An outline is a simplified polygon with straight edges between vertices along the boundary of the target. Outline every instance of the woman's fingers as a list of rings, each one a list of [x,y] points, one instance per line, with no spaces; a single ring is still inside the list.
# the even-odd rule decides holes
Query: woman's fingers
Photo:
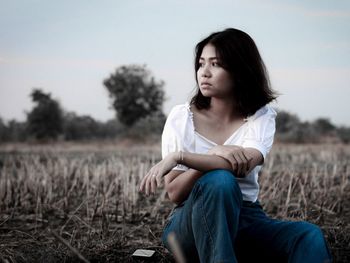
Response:
[[[230,154],[233,156],[236,161],[236,169],[235,171],[238,177],[242,177],[245,176],[249,168],[249,160],[244,153],[244,151],[242,147],[238,146],[230,146],[229,149]]]
[[[152,173],[150,182],[151,186],[151,193],[155,193],[157,185],[156,182],[156,174],[153,174]]]
[[[163,179],[161,174],[154,170],[150,170],[146,175],[141,181],[139,189],[139,191],[143,192],[147,195],[151,194],[149,193],[154,193],[156,192],[156,188],[161,186],[162,185],[162,181]]]
[[[222,157],[229,161],[231,165],[233,172],[236,173],[237,171],[237,160],[235,159],[233,154],[229,153],[226,154],[222,156]]]
[[[227,160],[231,164],[232,170],[236,175],[237,171],[237,161],[235,157],[232,153],[233,152],[224,151],[226,152],[221,152],[216,154],[216,155],[221,157]]]
[[[167,157],[151,168],[151,169],[141,181],[141,183],[139,189],[140,191],[144,191],[148,196],[150,193],[154,193],[156,192],[156,188],[162,186],[163,176],[176,165],[176,162],[174,158],[174,154],[170,155],[167,156]]]
[[[162,182],[163,178],[162,174],[158,174],[157,173],[156,178],[157,187],[161,187],[162,186]]]
[[[247,171],[248,161],[246,157],[243,153],[243,152],[244,151],[238,153],[239,157],[240,155],[241,161],[241,171],[240,175],[243,176],[245,175]]]
[[[242,151],[242,153],[246,160],[247,160],[246,171],[247,173],[250,169],[250,163],[253,158],[248,156],[243,152],[245,151]]]
[[[241,177],[242,171],[243,160],[242,159],[239,153],[237,152],[233,154],[234,157],[237,161],[237,176],[240,177]]]
[[[151,186],[150,185],[151,175],[147,176],[147,177],[145,185],[145,191],[146,195],[149,195],[150,193],[150,188]]]
[[[239,149],[237,150],[236,150],[232,153],[234,157],[237,161],[237,175],[240,177],[244,177],[249,169],[249,160],[244,153],[243,149]]]
[[[140,184],[139,191],[141,191],[141,192],[145,190],[145,185],[147,180],[148,174],[148,172],[145,177],[143,177]]]
[[[252,158],[246,155],[243,148],[239,146],[215,146],[208,152],[222,157],[229,161],[231,163],[232,169],[236,176],[241,177],[245,176],[250,169],[250,162]]]

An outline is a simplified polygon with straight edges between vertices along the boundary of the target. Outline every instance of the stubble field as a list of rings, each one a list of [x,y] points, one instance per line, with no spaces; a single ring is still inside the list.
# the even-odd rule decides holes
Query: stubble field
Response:
[[[138,192],[139,182],[153,164],[160,160],[160,145],[143,145],[108,143],[91,143],[84,145],[73,144],[35,145],[0,145],[0,262],[133,262],[131,255],[136,248],[151,249],[157,251],[152,262],[173,262],[172,256],[161,246],[160,239],[163,225],[172,206],[161,188],[156,195],[146,197]],[[334,262],[350,262],[350,145],[290,145],[276,144],[267,159],[260,177],[261,190],[259,199],[267,213],[274,218],[293,220],[307,220],[320,226],[324,232],[334,258]]]

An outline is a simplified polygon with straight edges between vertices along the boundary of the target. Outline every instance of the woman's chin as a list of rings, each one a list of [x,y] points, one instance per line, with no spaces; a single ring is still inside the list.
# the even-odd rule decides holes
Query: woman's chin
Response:
[[[205,89],[203,90],[201,90],[202,95],[205,97],[212,97],[214,95],[213,92],[209,91],[211,90]]]

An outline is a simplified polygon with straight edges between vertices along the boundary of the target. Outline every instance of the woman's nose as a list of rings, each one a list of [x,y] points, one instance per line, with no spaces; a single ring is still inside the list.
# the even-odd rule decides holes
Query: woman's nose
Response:
[[[211,74],[208,66],[206,65],[204,66],[203,66],[201,74],[203,77],[207,77],[211,76]]]

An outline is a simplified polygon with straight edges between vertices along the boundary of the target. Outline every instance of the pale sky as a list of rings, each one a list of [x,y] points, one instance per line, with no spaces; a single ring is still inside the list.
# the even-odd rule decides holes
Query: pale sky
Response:
[[[78,0],[74,1],[20,0],[7,1],[0,0],[0,116],[6,120],[12,119],[25,120],[25,115],[33,106],[29,97],[31,91],[35,86],[52,93],[53,97],[59,100],[65,110],[88,115],[103,121],[114,117],[115,113],[110,107],[111,102],[102,81],[120,66],[134,63],[147,65],[157,79],[166,81],[165,90],[168,98],[163,109],[167,114],[173,106],[187,101],[195,85],[193,66],[194,48],[196,44],[210,33],[232,27],[245,31],[254,39],[269,71],[273,88],[282,94],[275,106],[296,114],[303,120],[313,120],[319,117],[326,117],[338,125],[350,125],[349,111],[350,89],[350,1],[346,0],[329,1],[321,0],[286,1],[276,0],[215,0],[122,0],[96,1]]]

